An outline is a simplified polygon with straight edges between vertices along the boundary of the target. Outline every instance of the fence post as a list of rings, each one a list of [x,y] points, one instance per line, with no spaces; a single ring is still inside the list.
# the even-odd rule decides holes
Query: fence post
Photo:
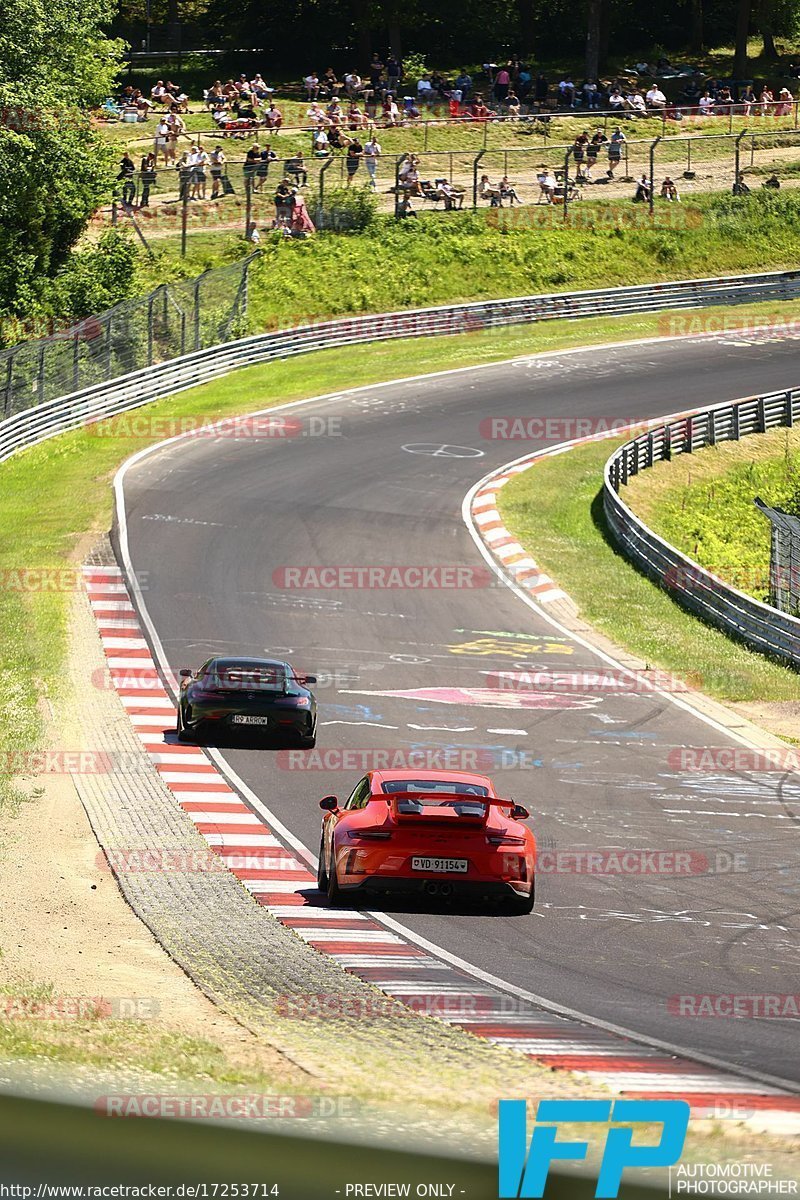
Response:
[[[181,224],[181,256],[185,257],[187,249],[187,231],[188,213],[189,191],[189,184],[188,179],[182,181],[182,201]]]
[[[147,366],[153,366],[153,349],[154,341],[153,318],[153,312],[155,300],[161,288],[157,288],[148,295],[147,328]]]
[[[740,145],[747,132],[746,128],[736,137],[734,150],[735,158],[734,189],[734,194],[739,195],[740,173]]]
[[[107,322],[106,333],[106,340],[104,349],[105,365],[105,379],[109,380],[111,376],[112,345],[113,327],[113,317],[109,314]]]
[[[247,169],[247,164],[245,164],[244,173],[244,181],[246,202],[245,209],[245,241],[250,242],[252,204],[252,174],[248,174]]]
[[[478,172],[479,164],[486,151],[482,149],[476,156],[473,162],[473,190],[472,205],[473,211],[477,209]]]
[[[4,389],[4,416],[10,415],[13,386],[14,350],[7,351],[6,366],[6,379]]]
[[[73,341],[73,358],[72,381],[72,390],[77,391],[79,387],[80,359],[80,323],[75,329]]]
[[[201,288],[202,282],[208,272],[207,270],[195,280],[193,288],[193,303],[194,349],[199,351],[201,339],[200,333],[201,297]]]
[[[399,181],[400,169],[403,162],[408,158],[408,154],[404,153],[396,158],[395,163],[394,198],[394,215],[395,219],[399,219],[400,215],[400,205],[399,201],[400,185]]]
[[[654,211],[654,205],[655,197],[654,192],[655,182],[654,177],[655,155],[655,151],[658,144],[662,139],[658,135],[651,144],[649,153],[650,171],[650,176],[649,180],[650,186],[649,207],[649,211],[652,217]]]

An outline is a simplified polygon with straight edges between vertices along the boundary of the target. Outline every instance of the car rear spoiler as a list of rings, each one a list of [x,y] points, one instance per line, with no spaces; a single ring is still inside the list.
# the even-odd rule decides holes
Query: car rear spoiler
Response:
[[[429,822],[439,821],[475,824],[486,824],[491,806],[514,808],[514,801],[494,796],[476,796],[438,791],[430,793],[416,792],[388,792],[385,797],[393,818],[400,823],[419,821]],[[437,801],[436,806],[425,805],[423,801]]]

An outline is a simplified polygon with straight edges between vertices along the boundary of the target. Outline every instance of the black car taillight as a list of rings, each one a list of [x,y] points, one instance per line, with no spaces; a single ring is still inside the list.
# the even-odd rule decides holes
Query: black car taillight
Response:
[[[227,698],[225,694],[218,691],[209,690],[201,688],[193,688],[190,693],[191,701],[221,701]]]
[[[392,831],[376,828],[347,831],[347,837],[352,840],[358,840],[362,839],[371,840],[384,840],[389,839],[392,835]]]
[[[487,834],[487,841],[493,845],[525,845],[526,839],[520,836],[501,833],[495,834]]]

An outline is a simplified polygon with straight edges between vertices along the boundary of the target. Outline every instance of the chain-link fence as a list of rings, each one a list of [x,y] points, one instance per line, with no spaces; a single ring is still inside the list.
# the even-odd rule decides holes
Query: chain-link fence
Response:
[[[201,349],[241,336],[245,331],[248,270],[255,253],[244,260],[208,271],[196,279],[161,285],[146,296],[126,302],[46,338],[23,342],[0,353],[0,417],[5,418],[69,393],[169,359],[189,351]]]
[[[788,514],[781,509],[769,507],[757,497],[754,502],[759,510],[771,523],[770,572],[770,590],[769,603],[778,610],[794,616],[800,616],[800,518]]]

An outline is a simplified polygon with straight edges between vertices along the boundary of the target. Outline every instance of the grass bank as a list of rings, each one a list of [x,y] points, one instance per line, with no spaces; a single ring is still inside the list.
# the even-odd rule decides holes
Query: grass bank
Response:
[[[560,456],[544,459],[506,485],[500,492],[500,510],[506,524],[547,573],[557,580],[578,605],[582,617],[608,637],[645,661],[652,668],[661,668],[680,677],[701,675],[703,691],[722,701],[752,703],[800,700],[800,676],[731,640],[686,612],[662,589],[635,570],[616,550],[607,534],[600,495],[604,462],[622,439],[587,444]]]
[[[761,601],[769,601],[770,525],[753,504],[755,496],[774,506],[787,508],[800,492],[800,430],[782,429],[705,449],[691,456],[679,456],[631,479],[624,497],[649,527],[704,567]]]
[[[559,212],[549,207],[427,214],[423,220],[398,222],[380,216],[358,233],[322,233],[302,243],[267,235],[262,242],[262,255],[253,272],[250,291],[250,322],[256,330],[328,316],[364,313],[541,292],[621,286],[630,283],[730,274],[795,267],[800,253],[800,196],[755,192],[748,197],[703,196],[687,204],[660,207],[652,224],[645,207],[626,201],[575,204],[570,225],[564,226]],[[237,234],[210,230],[192,235],[188,257],[180,260],[178,240],[153,241],[155,260],[141,264],[139,283],[142,291],[177,275],[189,276],[243,255],[247,246]]]

